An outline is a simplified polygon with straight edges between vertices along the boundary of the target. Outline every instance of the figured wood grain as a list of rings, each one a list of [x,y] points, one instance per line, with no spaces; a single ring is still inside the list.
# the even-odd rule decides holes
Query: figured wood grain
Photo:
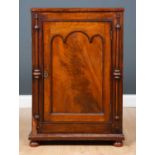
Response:
[[[86,121],[95,119],[95,116],[97,121],[104,120],[109,118],[110,102],[110,84],[111,62],[111,54],[110,50],[111,46],[110,41],[110,22],[93,22],[93,23],[85,21],[86,22],[44,22],[44,29],[44,70],[49,73],[49,78],[45,79],[44,83],[45,95],[50,97],[45,99],[45,119],[47,120],[60,121],[64,120],[65,121]],[[95,115],[84,116],[84,113],[92,113],[90,114],[99,113],[104,113],[104,115],[96,117]],[[60,117],[57,115],[53,116],[56,113],[61,113]],[[79,113],[79,116],[74,114]],[[69,113],[71,113],[69,117]]]
[[[74,135],[78,135],[78,140],[84,140],[88,138],[85,134],[89,134],[89,138],[98,139],[99,134],[102,134],[102,140],[115,140],[117,144],[121,144],[124,138],[122,130],[122,116],[123,70],[123,13],[124,9],[120,8],[97,8],[91,9],[85,8],[81,9],[77,8],[65,9],[58,8],[54,9],[46,8],[32,8],[32,50],[33,68],[32,73],[34,77],[32,82],[33,86],[32,131],[29,138],[33,141],[39,140],[41,135],[41,140],[60,140],[64,137],[74,139]]]
[[[53,102],[51,112],[58,113],[56,112],[63,113],[69,112],[72,113],[81,113],[102,112],[102,77],[102,61],[103,41],[98,39],[96,44],[99,46],[97,50],[94,42],[90,43],[86,35],[79,31],[74,31],[65,38],[66,42],[62,44],[62,39],[55,38],[51,43],[52,49],[51,51],[53,56],[52,64],[51,69],[52,67],[53,81],[53,95],[52,93],[53,99],[51,102]],[[84,42],[85,46],[82,46]],[[62,104],[57,104],[60,103]]]

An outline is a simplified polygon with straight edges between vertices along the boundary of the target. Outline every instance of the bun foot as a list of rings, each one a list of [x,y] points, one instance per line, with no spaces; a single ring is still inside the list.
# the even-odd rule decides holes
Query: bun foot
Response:
[[[115,141],[113,145],[116,147],[120,147],[123,146],[123,142],[121,141]]]
[[[34,141],[30,141],[29,145],[32,147],[36,147],[39,146],[39,142]]]

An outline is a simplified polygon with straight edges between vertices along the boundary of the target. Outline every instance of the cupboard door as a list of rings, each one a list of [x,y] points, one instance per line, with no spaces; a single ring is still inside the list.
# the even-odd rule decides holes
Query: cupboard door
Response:
[[[47,132],[95,132],[106,132],[105,128],[107,127],[111,119],[111,74],[112,70],[111,39],[111,26],[109,21],[97,21],[93,22],[89,21],[52,21],[43,23],[43,32],[44,78],[44,92],[43,119],[44,121],[41,125],[40,131]]]

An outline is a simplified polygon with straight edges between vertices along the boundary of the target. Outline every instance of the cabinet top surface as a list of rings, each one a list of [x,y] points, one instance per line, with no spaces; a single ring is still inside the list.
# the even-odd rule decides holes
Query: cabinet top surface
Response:
[[[31,11],[34,12],[120,12],[124,11],[124,8],[32,8]]]

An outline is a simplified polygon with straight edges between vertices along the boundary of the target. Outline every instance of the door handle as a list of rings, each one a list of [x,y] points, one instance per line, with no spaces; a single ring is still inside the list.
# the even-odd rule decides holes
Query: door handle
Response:
[[[46,71],[44,71],[44,78],[48,78],[48,72]]]

